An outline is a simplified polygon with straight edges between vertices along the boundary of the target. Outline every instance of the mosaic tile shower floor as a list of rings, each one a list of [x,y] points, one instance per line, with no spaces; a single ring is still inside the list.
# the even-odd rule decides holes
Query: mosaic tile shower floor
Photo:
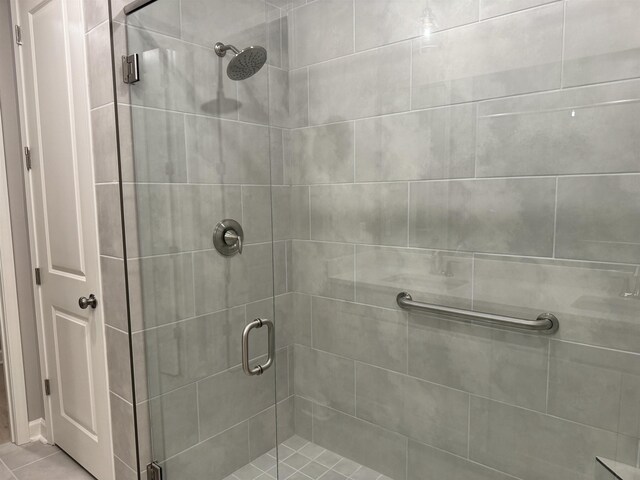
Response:
[[[295,435],[280,444],[278,450],[280,458],[279,473],[279,480],[393,480],[388,477]],[[230,475],[224,480],[272,480],[277,477],[276,467],[275,448]]]

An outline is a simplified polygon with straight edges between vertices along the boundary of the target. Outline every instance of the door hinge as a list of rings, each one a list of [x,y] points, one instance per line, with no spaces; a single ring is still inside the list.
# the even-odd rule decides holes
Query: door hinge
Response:
[[[162,468],[155,462],[153,462],[147,465],[147,480],[162,480]]]
[[[32,166],[31,152],[29,147],[24,147],[24,149],[25,161],[27,170],[31,170]]]
[[[36,285],[41,285],[41,272],[40,268],[35,268],[35,281]]]
[[[45,379],[44,382],[44,390],[46,395],[49,396],[50,396],[51,392],[50,384],[50,380],[49,379]]]
[[[133,54],[131,55],[122,57],[123,81],[127,84],[134,84],[140,80],[139,63],[139,58],[138,54]]]
[[[21,46],[22,44],[22,35],[21,28],[19,25],[15,25],[15,40],[17,45]]]

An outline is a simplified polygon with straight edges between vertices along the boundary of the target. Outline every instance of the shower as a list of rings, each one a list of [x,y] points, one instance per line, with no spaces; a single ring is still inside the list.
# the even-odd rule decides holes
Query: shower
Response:
[[[229,78],[235,81],[245,80],[258,72],[264,65],[267,59],[267,53],[266,49],[260,46],[251,46],[239,51],[234,45],[228,45],[218,42],[213,49],[220,58],[226,56],[227,51],[231,50],[235,55],[227,67],[227,74]]]

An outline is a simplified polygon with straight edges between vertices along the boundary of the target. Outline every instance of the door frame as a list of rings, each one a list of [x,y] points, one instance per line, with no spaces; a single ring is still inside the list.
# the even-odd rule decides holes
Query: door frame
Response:
[[[54,444],[56,439],[52,423],[53,413],[51,399],[44,390],[44,381],[49,378],[49,367],[47,357],[41,295],[40,288],[36,285],[35,275],[32,284],[33,288],[36,320],[39,359],[41,376],[40,380],[42,388],[41,392],[44,408],[44,416],[41,436],[47,443]],[[17,82],[19,111],[21,116],[20,123],[21,140],[23,146],[29,146],[29,131],[25,93],[24,72],[24,53],[18,44],[14,45],[15,53],[15,63]],[[37,246],[38,233],[35,227],[36,223],[34,208],[35,203],[32,173],[28,172],[24,177],[30,250],[32,267],[36,268],[41,262]],[[12,25],[22,25],[20,14],[19,0],[10,0]]]
[[[9,203],[2,116],[2,109],[0,104],[0,190],[7,193],[0,198],[0,329],[2,337],[2,357],[4,364],[5,378],[12,442],[19,444],[28,443],[31,439],[29,426],[23,356],[18,302],[10,208]]]

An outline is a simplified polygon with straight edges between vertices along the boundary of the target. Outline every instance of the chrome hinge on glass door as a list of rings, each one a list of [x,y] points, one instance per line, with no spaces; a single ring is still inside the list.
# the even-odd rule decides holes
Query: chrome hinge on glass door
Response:
[[[140,80],[139,63],[139,54],[131,54],[133,55],[123,56],[122,57],[123,82],[127,84],[134,84]]]
[[[153,462],[147,465],[147,480],[162,480],[162,468],[155,462]]]

